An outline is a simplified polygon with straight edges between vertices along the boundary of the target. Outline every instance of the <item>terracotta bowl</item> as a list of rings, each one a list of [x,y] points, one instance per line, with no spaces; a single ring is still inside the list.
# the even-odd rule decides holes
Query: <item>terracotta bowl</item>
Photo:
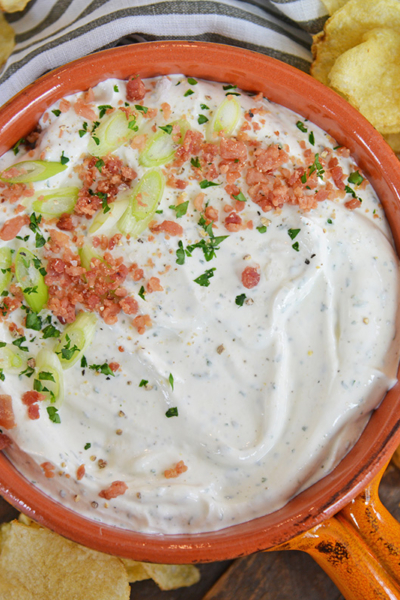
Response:
[[[126,78],[133,73],[145,77],[177,73],[235,84],[248,91],[261,92],[268,98],[289,108],[315,123],[348,148],[373,185],[381,200],[391,227],[398,253],[400,249],[400,163],[382,138],[362,116],[339,96],[304,73],[274,59],[238,48],[208,43],[184,42],[156,42],[116,48],[83,58],[49,73],[21,92],[0,110],[0,153],[6,151],[22,136],[32,130],[41,114],[54,102],[65,95],[86,89],[109,77]],[[101,551],[152,562],[181,563],[222,560],[274,547],[317,525],[340,510],[362,491],[387,461],[400,441],[400,384],[397,384],[386,396],[353,449],[328,476],[299,495],[280,510],[264,517],[216,532],[191,535],[147,535],[99,524],[70,511],[47,497],[22,477],[4,456],[0,455],[0,493],[16,507],[37,521],[71,539]]]

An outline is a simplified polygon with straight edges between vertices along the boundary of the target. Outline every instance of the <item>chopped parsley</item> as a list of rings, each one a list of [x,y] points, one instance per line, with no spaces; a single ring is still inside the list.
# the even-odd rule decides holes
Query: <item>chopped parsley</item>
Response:
[[[148,384],[148,380],[142,379],[139,384],[139,387],[144,387]]]
[[[42,331],[43,337],[43,339],[47,339],[53,337],[58,337],[61,333],[57,328],[50,324],[45,327]]]
[[[364,178],[360,175],[359,171],[357,171],[352,173],[351,173],[348,178],[348,182],[359,186],[364,180]]]
[[[129,129],[134,131],[137,132],[139,128],[137,124],[136,123],[136,118],[135,118],[127,124]]]
[[[63,149],[60,159],[61,164],[64,165],[68,163],[70,159],[64,155],[64,151]]]
[[[14,155],[17,155],[19,151],[19,147],[21,144],[26,142],[25,138],[21,138],[13,147],[13,151]]]
[[[302,229],[289,229],[288,232],[289,237],[293,240],[294,240],[301,230]]]
[[[148,107],[147,107],[140,105],[135,105],[135,108],[139,111],[144,112],[142,113],[147,114],[148,110]]]
[[[209,121],[209,120],[206,116],[202,115],[199,115],[198,120],[198,124],[203,124]]]
[[[26,316],[26,327],[27,329],[31,329],[36,331],[40,331],[42,327],[42,320],[40,316],[33,312],[29,312]]]
[[[200,162],[199,157],[193,158],[192,156],[190,163],[191,161],[191,165],[196,168],[201,168],[201,166]]]
[[[104,363],[101,365],[97,365],[95,364],[89,365],[89,369],[96,371],[107,376],[115,376],[114,372],[112,370],[108,364],[109,363]]]
[[[209,110],[209,107],[205,104],[200,104],[201,109],[204,110]]]
[[[33,259],[34,268],[35,267],[43,277],[45,277],[47,273],[45,268],[43,267],[41,262],[39,258],[35,257]]]
[[[178,408],[176,407],[171,407],[166,411],[165,416],[168,418],[174,417],[178,417]]]
[[[305,127],[304,123],[300,121],[297,121],[296,125],[300,131],[304,132],[305,134],[308,130],[307,127]]]
[[[40,214],[38,218],[34,212],[30,216],[30,220],[29,227],[35,234],[35,245],[37,249],[44,246],[46,242],[45,238],[41,235],[39,227],[42,218]],[[34,266],[39,270],[40,270],[36,265]],[[39,259],[36,260],[41,264]],[[29,265],[24,265],[28,268]],[[34,262],[35,263],[35,259]]]
[[[16,239],[20,239],[20,240],[25,242],[28,241],[29,237],[30,237],[29,234],[28,235],[24,237],[18,236],[16,236]]]
[[[20,376],[25,375],[28,377],[31,377],[34,372],[34,370],[33,368],[28,366],[25,370],[19,373]]]
[[[199,184],[201,189],[205,189],[209,187],[218,186],[223,184],[220,183],[215,183],[211,181],[204,179]]]
[[[260,233],[262,234],[267,232],[267,228],[264,224],[264,226],[260,226],[256,228],[259,232]]]
[[[193,85],[197,85],[198,81],[196,79],[192,78],[188,78],[187,80],[189,84],[195,86]]]
[[[117,85],[114,85],[114,88],[113,88],[116,93],[120,92],[119,91],[119,89]],[[89,446],[90,448],[90,443]],[[86,447],[85,448],[86,450]]]
[[[237,296],[236,295],[235,301],[236,305],[241,306],[239,307],[243,306],[244,303],[246,299],[246,295],[247,294],[243,293]]]
[[[40,371],[38,376],[41,381],[47,380],[50,381],[55,382],[55,380],[53,374],[49,372],[44,371]]]
[[[57,117],[59,117],[61,113],[61,110],[57,109],[50,111]]]
[[[214,276],[214,272],[216,269],[215,267],[210,269],[206,270],[206,272],[195,279],[194,280],[197,284],[203,287],[207,287],[211,284],[209,280]]]
[[[173,373],[170,373],[169,378],[170,379],[168,379],[172,390],[174,390],[174,378],[172,374]]]
[[[186,255],[185,254],[185,250],[182,241],[179,241],[178,244],[178,248],[176,251],[176,255],[177,257],[176,262],[178,265],[182,265],[185,263],[185,259]]]
[[[111,209],[108,203],[106,194],[104,194],[106,197],[104,198],[103,196],[102,201],[102,206],[103,214],[107,214]]]
[[[314,134],[312,131],[309,135],[309,142],[311,145],[315,145],[315,141]]]
[[[76,352],[80,352],[80,349],[74,344],[72,348],[71,347],[71,340],[68,334],[66,334],[66,343],[62,349],[58,352],[55,353],[58,354],[65,360],[71,360],[73,356]]]
[[[241,202],[246,202],[246,198],[240,190],[239,194],[235,195],[232,196],[237,200]]]
[[[345,188],[346,193],[351,194],[352,197],[356,199],[361,203],[362,203],[362,199],[356,195],[355,191],[349,186],[346,185]]]
[[[228,84],[223,86],[223,90],[228,90],[235,89],[238,87],[235,85]]]
[[[3,372],[3,368],[0,368],[0,379],[1,381],[5,381],[5,376]]]
[[[81,138],[87,133],[87,129],[88,125],[87,122],[84,122],[82,126],[82,130],[81,128],[78,133]]]
[[[61,423],[61,421],[60,417],[58,413],[58,409],[57,408],[53,406],[49,406],[46,410],[47,410],[49,418],[53,423]]]
[[[193,90],[190,89],[186,91],[184,95],[184,97],[187,97],[193,94],[194,94]]]
[[[175,206],[176,205],[170,205],[169,208],[175,211],[177,219],[183,216],[187,213],[189,202],[190,201],[186,201],[186,202],[180,204]]]
[[[91,448],[91,443],[86,443],[84,447],[84,450],[87,450]],[[116,86],[117,87],[116,85],[114,88],[114,90]],[[118,91],[117,89],[116,91]]]
[[[99,111],[99,118],[101,119],[105,114],[108,109],[112,109],[113,107],[109,105],[100,105],[99,107],[98,105]]]
[[[328,224],[333,224],[333,223],[332,219],[328,218],[327,221]]]
[[[85,369],[84,368],[88,366],[87,360],[85,356],[82,356],[80,364],[81,368]]]
[[[295,251],[299,252],[299,242],[295,242],[292,246],[292,247]]]
[[[99,171],[100,173],[102,172],[102,168],[105,164],[103,159],[100,158],[96,161],[95,166]]]
[[[229,95],[236,96],[241,96],[241,94],[240,93],[232,92],[228,92],[224,95],[229,96]]]
[[[27,352],[29,351],[28,347],[22,345],[25,341],[26,343],[26,337],[24,336],[22,336],[13,341],[12,344],[16,346],[22,351]]]
[[[28,295],[36,293],[38,293],[38,286],[33,286],[35,287],[29,287],[25,288],[22,290],[24,294]]]
[[[143,285],[142,285],[139,291],[138,295],[144,300],[146,300],[145,295],[145,289]]]
[[[173,126],[169,124],[170,125],[163,126],[159,126],[159,129],[163,130],[165,133],[170,134],[172,133],[173,127]]]

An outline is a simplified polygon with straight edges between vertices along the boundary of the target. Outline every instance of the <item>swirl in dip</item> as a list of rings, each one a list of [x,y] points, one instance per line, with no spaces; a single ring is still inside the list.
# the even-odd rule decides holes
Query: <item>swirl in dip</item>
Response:
[[[376,194],[343,147],[316,126],[284,108],[230,86],[177,76],[161,78],[104,81],[92,90],[72,95],[54,104],[40,119],[38,130],[1,158],[1,348],[0,443],[19,470],[45,493],[92,519],[143,532],[178,533],[216,530],[272,512],[333,469],[358,439],[370,416],[395,381],[398,359],[398,263],[389,229]]]

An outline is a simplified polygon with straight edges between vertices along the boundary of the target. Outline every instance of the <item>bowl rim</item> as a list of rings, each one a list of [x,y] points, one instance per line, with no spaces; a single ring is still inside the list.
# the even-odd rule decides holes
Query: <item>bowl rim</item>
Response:
[[[349,148],[360,166],[374,183],[388,216],[398,253],[400,247],[400,218],[400,163],[384,140],[366,120],[340,96],[303,72],[267,56],[246,49],[207,42],[164,41],[135,44],[102,51],[68,63],[45,75],[17,94],[0,109],[0,155],[29,132],[47,107],[61,97],[84,89],[110,77],[124,78],[134,73],[144,77],[159,74],[178,73],[233,83],[249,91],[269,90],[268,98],[280,97],[282,104],[290,108],[301,100],[302,104],[293,109],[330,133],[334,130],[336,139]],[[386,395],[379,408],[372,416],[359,441],[332,472],[289,502],[285,507],[269,515],[213,532],[175,535],[145,534],[106,525],[86,518],[54,501],[34,487],[15,469],[4,454],[0,452],[0,493],[14,506],[40,523],[70,539],[100,551],[145,561],[169,563],[205,562],[232,558],[273,547],[317,525],[340,510],[361,491],[386,462],[400,441],[400,385],[398,382]],[[84,80],[90,84],[82,87]],[[379,434],[373,431],[379,426]]]

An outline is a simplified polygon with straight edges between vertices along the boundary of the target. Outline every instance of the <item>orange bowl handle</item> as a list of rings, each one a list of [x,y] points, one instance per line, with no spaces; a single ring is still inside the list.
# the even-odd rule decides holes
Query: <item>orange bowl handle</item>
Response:
[[[380,502],[378,491],[380,481],[385,469],[383,469],[367,488],[354,500],[334,517],[328,519],[319,525],[273,550],[302,550],[311,555],[330,577],[347,600],[400,600],[400,526]]]

